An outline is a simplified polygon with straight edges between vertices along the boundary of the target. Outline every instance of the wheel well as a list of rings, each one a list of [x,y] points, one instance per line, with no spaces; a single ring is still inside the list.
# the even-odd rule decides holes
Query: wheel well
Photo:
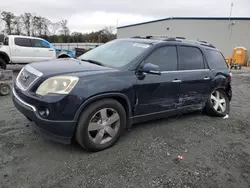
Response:
[[[10,60],[7,54],[3,53],[0,53],[0,58],[4,60],[6,63],[6,64],[9,63],[9,59]]]
[[[230,101],[231,101],[231,97],[228,90],[230,88],[224,88],[220,87],[220,88],[215,89],[223,92],[224,92],[227,96],[229,100]]]
[[[125,111],[127,116],[127,121],[128,119],[130,114],[130,110],[127,102],[124,98],[115,96],[116,97],[111,97],[114,99],[118,101],[123,107]]]
[[[93,103],[100,100],[107,99],[113,99],[119,102],[123,107],[126,113],[127,119],[127,123],[129,120],[129,118],[131,114],[130,115],[131,111],[130,113],[131,110],[128,103],[126,99],[120,96],[112,96],[108,97],[105,97],[99,98],[92,100],[84,106],[82,107],[84,108],[80,109],[80,113],[76,112],[78,113],[75,119],[77,120],[77,123],[79,119],[84,110],[85,109],[91,105]],[[127,124],[128,126],[128,123]]]
[[[70,58],[70,56],[66,54],[61,54],[63,55],[59,55],[58,58]]]

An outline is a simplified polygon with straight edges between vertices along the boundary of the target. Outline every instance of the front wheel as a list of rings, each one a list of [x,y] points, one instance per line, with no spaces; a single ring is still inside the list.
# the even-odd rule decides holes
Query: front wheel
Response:
[[[5,60],[4,61],[1,57],[0,59],[0,69],[4,69],[4,71],[7,67]]]
[[[205,111],[206,111],[208,115],[214,116],[218,116],[220,117],[224,116],[229,113],[230,107],[230,103],[228,97],[224,91],[218,89],[213,91],[208,99],[207,103],[205,107]]]
[[[10,90],[10,86],[6,84],[0,84],[0,94],[1,96],[5,96],[9,94],[11,89]]]
[[[126,125],[126,113],[122,105],[118,101],[111,99],[105,99],[92,103],[87,109],[83,111],[78,123],[76,129],[75,137],[77,142],[84,148],[90,151],[98,151],[106,149],[110,147],[116,143],[119,139]]]

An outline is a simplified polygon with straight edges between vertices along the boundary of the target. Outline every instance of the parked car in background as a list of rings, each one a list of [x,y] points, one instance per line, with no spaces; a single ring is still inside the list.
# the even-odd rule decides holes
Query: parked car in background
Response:
[[[14,35],[10,35],[5,37],[3,41],[0,45],[0,69],[6,69],[6,65],[9,64],[25,64],[33,62],[38,62],[59,58],[76,58],[75,54],[73,50],[61,49],[56,48],[56,47],[47,41],[41,38],[25,36]]]
[[[76,59],[60,59],[52,60],[42,63],[35,63],[25,66],[18,75],[13,90],[13,101],[16,108],[35,124],[53,140],[63,143],[70,143],[73,137],[84,148],[91,151],[99,151],[110,147],[116,143],[126,128],[130,128],[135,123],[157,119],[197,110],[204,110],[207,114],[215,116],[224,116],[228,113],[232,96],[231,83],[231,72],[221,52],[212,45],[207,43],[176,38],[161,39],[150,37],[139,37],[135,38],[114,40],[87,52]]]
[[[74,50],[60,48],[56,48],[53,44],[49,44],[51,45],[51,48],[55,49],[56,53],[56,57],[59,58],[76,58],[76,54]]]
[[[34,62],[39,62],[47,60],[55,59],[56,57],[56,50],[51,47],[50,43],[43,39],[35,37],[22,36],[14,35],[10,35],[5,37],[3,43],[0,47],[0,68],[5,69],[7,64],[24,64]]]

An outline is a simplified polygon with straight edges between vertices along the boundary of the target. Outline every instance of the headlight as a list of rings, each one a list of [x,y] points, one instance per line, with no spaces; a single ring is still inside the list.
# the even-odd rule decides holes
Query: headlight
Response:
[[[70,93],[70,92],[74,87],[77,83],[79,79],[78,77],[68,76],[54,76],[56,77],[52,77],[44,81],[39,87],[36,92],[36,94],[44,96],[50,93],[59,94],[66,94]]]

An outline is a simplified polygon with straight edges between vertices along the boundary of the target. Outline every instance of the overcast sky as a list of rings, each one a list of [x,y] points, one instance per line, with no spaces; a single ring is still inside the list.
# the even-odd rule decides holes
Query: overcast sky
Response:
[[[101,29],[105,26],[117,26],[117,19],[118,21],[118,26],[153,20],[155,19],[168,17],[189,16],[218,16],[229,17],[231,0],[40,0],[42,1],[34,0],[1,0],[0,7],[0,11],[10,11],[18,15],[24,12],[28,12],[46,17],[53,21],[58,21],[62,19],[68,19],[69,23],[68,25],[72,32],[74,31],[89,32],[89,31]],[[250,17],[250,0],[234,0],[233,12],[232,16]]]

